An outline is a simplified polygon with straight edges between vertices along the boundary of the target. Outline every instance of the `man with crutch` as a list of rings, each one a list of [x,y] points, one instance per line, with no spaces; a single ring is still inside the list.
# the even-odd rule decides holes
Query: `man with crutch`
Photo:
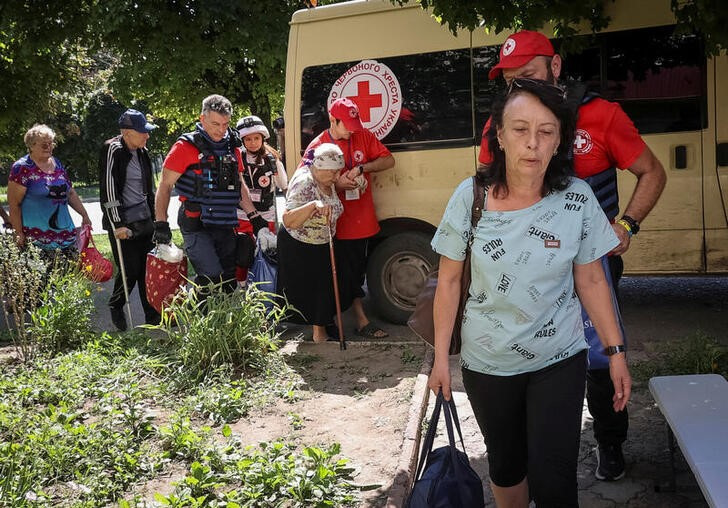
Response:
[[[144,315],[144,322],[148,324],[159,324],[160,316],[147,300],[145,282],[146,255],[153,247],[152,237],[154,229],[153,219],[154,211],[154,192],[151,161],[146,146],[149,134],[156,126],[148,122],[144,114],[133,109],[128,109],[119,118],[120,135],[106,141],[101,149],[99,160],[100,182],[100,202],[103,214],[103,228],[108,231],[114,260],[119,268],[109,302],[112,323],[121,331],[127,330],[127,322],[123,308],[127,303],[130,325],[134,325],[130,310],[129,294],[137,284]]]

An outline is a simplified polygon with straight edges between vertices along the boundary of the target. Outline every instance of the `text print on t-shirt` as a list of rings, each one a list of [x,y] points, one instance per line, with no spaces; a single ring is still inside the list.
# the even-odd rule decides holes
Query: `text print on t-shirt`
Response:
[[[583,204],[587,203],[588,199],[587,195],[582,193],[572,192],[567,192],[565,195],[565,199],[567,202],[564,206],[564,210],[571,211],[580,211]]]
[[[555,335],[556,331],[556,327],[553,326],[554,324],[553,318],[548,322],[538,331],[534,334],[534,339],[545,338]]]
[[[555,240],[556,236],[551,232],[540,227],[535,225],[531,225],[528,229],[527,234],[528,238],[534,239],[542,243],[545,240]]]
[[[490,254],[491,258],[496,261],[507,251],[502,247],[503,243],[502,239],[497,238],[487,242],[483,245],[482,249],[485,254]]]
[[[537,355],[524,347],[514,342],[511,346],[511,350],[519,354],[524,358],[528,360],[533,360]]]
[[[513,275],[505,273],[501,273],[499,277],[498,282],[496,286],[496,291],[497,291],[505,296],[508,296],[516,279],[517,278]]]

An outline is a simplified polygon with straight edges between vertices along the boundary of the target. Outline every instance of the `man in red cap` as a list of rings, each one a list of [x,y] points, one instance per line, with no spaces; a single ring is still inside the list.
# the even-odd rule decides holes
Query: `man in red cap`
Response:
[[[573,149],[575,174],[590,184],[603,210],[612,223],[620,243],[609,255],[608,262],[613,287],[616,293],[623,269],[622,254],[629,249],[631,237],[638,233],[640,224],[655,205],[665,185],[666,175],[662,165],[642,139],[633,123],[618,104],[600,98],[595,94],[585,94],[585,87],[581,85],[567,91],[570,100],[578,104],[577,128]],[[584,313],[586,334],[590,344],[590,363],[587,379],[587,403],[593,418],[594,433],[598,444],[596,478],[602,480],[618,480],[624,476],[624,460],[621,447],[626,438],[628,426],[628,411],[614,412],[613,403],[614,390],[609,374],[608,357],[603,354],[601,344],[592,326],[590,334],[587,325],[591,322]],[[524,30],[511,35],[501,47],[499,63],[490,70],[488,77],[493,80],[502,74],[508,84],[515,78],[527,78],[544,80],[557,84],[562,68],[562,59],[554,50],[550,40],[540,33]],[[619,210],[619,199],[617,191],[617,168],[629,170],[637,179],[637,183],[621,218],[617,218]],[[484,128],[478,161],[485,166],[492,160],[486,135],[491,124],[489,120]]]
[[[368,240],[379,232],[380,228],[375,211],[370,184],[370,174],[394,167],[395,161],[390,152],[361,122],[357,105],[350,98],[340,98],[333,101],[329,108],[330,127],[313,139],[306,149],[299,167],[312,164],[314,149],[324,143],[333,143],[339,146],[344,154],[345,163],[335,187],[344,206],[344,212],[337,221],[335,247],[338,269],[346,272],[349,281],[341,291],[353,299],[352,305],[357,323],[355,334],[372,339],[386,338],[388,334],[370,322],[363,309],[362,300],[364,296],[363,286],[366,270]],[[335,327],[326,327],[333,334]]]

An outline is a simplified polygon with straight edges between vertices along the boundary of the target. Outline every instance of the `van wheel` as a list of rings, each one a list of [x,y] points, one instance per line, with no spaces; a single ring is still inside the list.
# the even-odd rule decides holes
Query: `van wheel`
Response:
[[[378,315],[389,322],[396,324],[405,324],[414,309],[417,296],[424,286],[425,279],[433,266],[437,263],[438,257],[430,245],[431,236],[424,233],[410,232],[393,235],[381,242],[370,256],[367,271],[367,284],[372,303]]]

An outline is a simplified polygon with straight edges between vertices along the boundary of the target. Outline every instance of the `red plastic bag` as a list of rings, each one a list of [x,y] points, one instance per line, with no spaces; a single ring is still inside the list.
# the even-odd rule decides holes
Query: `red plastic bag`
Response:
[[[173,263],[164,260],[156,256],[154,252],[147,253],[145,282],[147,295],[147,299],[157,312],[161,313],[163,307],[171,301],[180,288],[185,286],[188,272],[187,267],[187,258],[183,257],[181,261]]]
[[[113,266],[112,262],[103,256],[95,246],[90,226],[85,226],[77,229],[78,238],[77,245],[79,248],[79,262],[81,271],[86,277],[95,282],[105,282],[111,279],[113,275]]]

